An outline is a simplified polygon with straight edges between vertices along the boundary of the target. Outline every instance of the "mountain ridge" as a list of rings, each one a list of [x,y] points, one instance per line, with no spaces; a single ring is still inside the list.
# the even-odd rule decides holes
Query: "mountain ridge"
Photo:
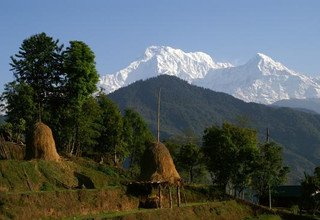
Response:
[[[220,124],[226,121],[238,124],[240,120],[245,122],[245,125],[258,130],[260,141],[265,140],[265,131],[268,126],[270,130],[271,138],[283,146],[286,164],[290,165],[292,172],[289,178],[291,183],[298,183],[303,177],[305,171],[311,173],[320,160],[320,115],[307,113],[287,108],[274,107],[253,103],[247,103],[224,93],[211,91],[211,90],[188,84],[187,82],[172,76],[163,75],[149,79],[138,81],[126,87],[124,87],[110,94],[109,97],[119,105],[121,110],[128,108],[132,108],[141,114],[148,123],[152,131],[156,133],[157,103],[157,96],[159,88],[161,87],[161,137],[166,138],[177,135],[181,135],[187,130],[192,131],[201,137],[205,128],[214,124]]]
[[[129,64],[129,66],[113,74],[108,74],[101,77],[97,86],[104,89],[106,93],[112,92],[119,88],[130,84],[138,80],[145,79],[159,75],[164,74],[177,76],[191,83],[194,79],[203,78],[210,69],[217,69],[231,67],[231,63],[225,63],[215,62],[213,58],[207,54],[202,52],[191,52],[187,53],[179,49],[175,49],[167,46],[151,46],[146,49],[143,57]]]
[[[234,66],[229,63],[223,63],[217,62],[207,54],[202,52],[191,52],[187,53],[179,49],[163,46],[152,46],[147,48],[142,58],[133,62],[127,67],[113,74],[108,74],[101,77],[98,86],[108,93],[139,80],[143,80],[160,75],[164,74],[176,76],[187,81],[192,84],[218,91],[227,93],[247,102],[254,102],[268,104],[284,99],[297,98],[311,98],[320,97],[320,80],[308,76],[291,70],[281,63],[262,53],[258,53],[245,64],[238,66]]]

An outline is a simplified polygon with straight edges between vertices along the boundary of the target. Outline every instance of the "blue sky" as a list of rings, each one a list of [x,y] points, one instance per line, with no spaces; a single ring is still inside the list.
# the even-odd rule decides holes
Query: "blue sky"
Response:
[[[143,55],[145,49],[151,45],[166,45],[186,51],[204,51],[219,61],[229,61],[236,65],[244,63],[258,52],[262,52],[283,63],[290,68],[303,73],[320,76],[320,0],[314,0],[215,0],[157,0],[126,0],[57,0],[53,1],[33,0],[26,1],[20,0],[0,0],[0,92],[3,91],[3,85],[13,79],[9,64],[11,55],[17,53],[22,42],[26,38],[37,33],[44,32],[63,43],[67,45],[69,40],[81,40],[88,44],[96,54],[97,71],[101,74],[112,73],[125,67],[132,61]]]

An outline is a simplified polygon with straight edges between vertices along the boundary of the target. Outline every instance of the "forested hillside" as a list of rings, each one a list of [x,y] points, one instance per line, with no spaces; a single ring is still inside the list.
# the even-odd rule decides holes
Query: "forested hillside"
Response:
[[[265,139],[266,128],[270,128],[270,133],[271,139],[281,144],[284,149],[285,162],[292,169],[289,178],[290,182],[298,183],[303,177],[303,171],[312,172],[315,166],[319,164],[320,154],[320,115],[308,113],[287,108],[276,108],[254,103],[246,103],[229,95],[193,86],[182,80],[171,76],[164,75],[144,81],[139,81],[127,87],[120,89],[109,95],[111,99],[115,101],[120,106],[121,110],[130,107],[142,114],[149,124],[152,130],[156,131],[156,120],[157,98],[158,92],[161,87],[161,138],[165,139],[175,135],[180,135],[187,131],[192,131],[201,137],[205,128],[213,124],[220,124],[225,121],[247,126],[257,129],[261,140]]]
[[[308,99],[293,99],[281,100],[276,102],[272,104],[273,106],[288,107],[301,110],[304,111],[318,113],[320,113],[320,99],[318,98],[310,98]]]

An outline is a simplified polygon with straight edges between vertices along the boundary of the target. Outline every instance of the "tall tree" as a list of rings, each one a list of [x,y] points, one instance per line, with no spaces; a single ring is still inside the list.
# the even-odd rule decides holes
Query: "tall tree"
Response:
[[[66,129],[65,135],[67,140],[66,144],[67,151],[72,154],[76,151],[79,152],[81,148],[81,144],[83,144],[81,132],[87,125],[83,123],[84,119],[82,116],[85,111],[83,108],[84,103],[89,101],[92,105],[89,107],[93,107],[94,103],[90,100],[90,96],[97,90],[96,85],[99,79],[95,66],[95,56],[91,49],[84,43],[80,41],[71,41],[63,55],[64,65],[64,70],[66,74],[64,87],[63,91],[64,95],[63,102],[63,108],[68,109],[64,114],[62,118],[64,122],[64,129]],[[88,136],[92,132],[88,132],[87,138],[90,142],[93,137]],[[89,119],[91,113],[95,116],[95,111],[91,112],[87,112]]]
[[[124,142],[125,142],[129,153],[130,161],[129,167],[134,170],[138,171],[138,166],[140,165],[140,161],[142,156],[145,149],[146,143],[152,141],[150,140],[154,140],[154,138],[146,123],[143,119],[138,113],[131,109],[126,109],[125,112],[123,119],[123,134]]]
[[[37,106],[34,99],[34,89],[29,85],[23,82],[19,83],[16,81],[6,84],[5,89],[1,97],[6,100],[7,104],[6,108],[8,117],[7,121],[13,124],[18,124],[21,119],[25,120],[29,126],[37,117]]]
[[[177,157],[177,162],[178,167],[182,168],[182,169],[187,171],[189,176],[189,182],[192,183],[194,182],[194,171],[195,167],[200,165],[202,162],[202,152],[200,147],[194,144],[190,143],[185,145],[184,145],[181,147]]]
[[[206,161],[208,169],[211,173],[213,183],[221,187],[221,190],[224,190],[227,184],[231,183],[238,192],[241,192],[248,183],[250,176],[253,171],[251,163],[255,153],[257,150],[257,140],[256,131],[251,129],[238,127],[228,123],[224,123],[222,127],[214,126],[206,129],[203,137],[204,143],[204,152],[206,156]]]
[[[287,174],[289,171],[288,167],[283,166],[282,149],[279,145],[274,142],[266,143],[260,145],[259,150],[259,154],[255,162],[255,166],[252,184],[254,189],[257,190],[259,197],[267,194],[269,189],[284,182]]]
[[[101,135],[98,140],[98,150],[103,153],[110,154],[108,155],[113,155],[113,160],[115,164],[121,163],[128,154],[127,148],[123,139],[123,121],[121,113],[117,105],[112,102],[105,94],[101,93],[97,97],[97,101],[101,109],[102,113],[101,118],[102,116],[101,125]]]
[[[93,52],[88,45],[83,42],[79,41],[70,41],[70,45],[64,53],[64,70],[66,73],[66,84],[65,89],[68,94],[68,102],[71,102],[75,107],[80,109],[83,103],[90,95],[94,93],[97,89],[96,85],[99,79],[96,69],[95,64],[95,56]]]
[[[305,173],[305,178],[302,182],[301,184],[302,194],[302,200],[300,205],[301,207],[300,208],[308,211],[314,214],[320,210],[320,167],[316,167],[313,175],[310,175]]]
[[[62,54],[63,45],[58,45],[59,40],[53,40],[53,38],[48,36],[44,33],[40,33],[32,36],[23,41],[23,42],[18,53],[11,57],[11,70],[16,78],[15,82],[16,86],[24,84],[30,87],[33,92],[31,98],[35,106],[38,120],[41,120],[45,110],[48,108],[48,97],[55,93],[57,89],[60,86],[63,79],[62,62]],[[9,107],[12,103],[7,99]],[[9,84],[7,87],[13,86],[13,84]],[[10,89],[7,89],[9,93]]]

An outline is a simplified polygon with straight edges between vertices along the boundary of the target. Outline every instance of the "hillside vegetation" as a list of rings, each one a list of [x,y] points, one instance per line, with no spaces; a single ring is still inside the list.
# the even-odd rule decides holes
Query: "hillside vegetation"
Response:
[[[148,123],[153,131],[156,131],[157,94],[161,87],[161,137],[164,139],[174,136],[183,134],[187,131],[192,131],[201,137],[205,128],[213,124],[220,124],[225,121],[251,127],[258,130],[261,141],[265,139],[266,128],[269,127],[270,131],[271,139],[283,145],[285,162],[292,169],[289,178],[291,183],[298,183],[303,177],[304,171],[311,173],[320,158],[320,115],[308,113],[287,108],[276,108],[254,103],[246,103],[231,96],[223,93],[216,92],[191,85],[184,81],[172,76],[163,75],[144,81],[139,81],[127,87],[120,89],[108,96],[119,105],[122,111],[126,108],[132,108],[141,114]]]
[[[33,191],[49,191],[69,189],[101,189],[116,186],[121,186],[120,182],[126,181],[130,181],[130,179],[125,172],[113,167],[105,165],[101,165],[90,160],[82,158],[74,158],[74,159],[59,161],[60,162],[40,160],[23,161],[11,160],[0,160],[0,192],[13,192],[15,193]]]

